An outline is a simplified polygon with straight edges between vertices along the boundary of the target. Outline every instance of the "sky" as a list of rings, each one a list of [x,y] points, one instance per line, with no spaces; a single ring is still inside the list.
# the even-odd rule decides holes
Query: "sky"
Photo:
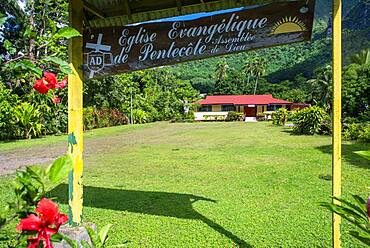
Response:
[[[190,14],[186,15],[173,17],[155,20],[144,22],[143,23],[154,23],[158,22],[175,21],[187,21],[194,20],[200,18],[206,17],[214,15],[228,13],[242,10],[251,9],[252,9],[258,6],[259,5],[253,5],[255,6],[251,6],[245,7],[235,8],[224,10],[215,11],[211,12],[203,12],[194,14]],[[137,25],[142,24],[142,23],[137,23],[133,25]]]
[[[21,8],[24,9],[26,4],[26,0],[18,0],[18,3]]]

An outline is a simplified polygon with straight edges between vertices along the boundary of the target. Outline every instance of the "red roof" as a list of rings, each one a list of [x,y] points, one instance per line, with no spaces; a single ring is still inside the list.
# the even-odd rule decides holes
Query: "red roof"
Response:
[[[218,95],[216,96],[208,96],[204,99],[200,101],[199,100],[199,104],[204,105],[219,105],[223,104],[224,105],[228,104],[233,105],[259,105],[280,104],[292,104],[292,103],[284,100],[273,98],[272,95]]]

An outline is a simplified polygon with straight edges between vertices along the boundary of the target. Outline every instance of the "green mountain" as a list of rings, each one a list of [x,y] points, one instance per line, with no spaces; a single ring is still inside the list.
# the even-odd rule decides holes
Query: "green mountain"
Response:
[[[331,15],[332,9],[332,1],[330,0],[317,0],[316,3],[316,17],[319,18],[327,18]],[[344,0],[342,1],[343,7],[343,12],[344,16],[348,14],[348,12],[358,3],[362,1],[360,0]]]
[[[331,61],[331,39],[329,29],[330,25],[331,1],[327,0],[317,0],[317,7],[314,31],[314,37],[312,41],[303,43],[264,49],[258,51],[247,52],[202,60],[180,64],[170,67],[170,70],[183,79],[190,80],[194,87],[205,93],[210,91],[214,86],[214,79],[213,77],[216,66],[219,61],[226,61],[231,69],[232,74],[241,74],[244,63],[254,57],[259,56],[265,57],[269,61],[266,72],[268,81],[277,83],[284,80],[290,80],[294,78],[298,75],[302,75],[307,78],[311,77],[315,69],[324,65]],[[343,12],[345,13],[343,20],[343,54],[344,63],[348,65],[350,56],[364,48],[370,47],[370,24],[369,16],[370,10],[368,0],[346,0],[344,4]]]
[[[343,27],[352,30],[369,30],[370,22],[370,0],[362,1],[361,1],[350,10],[346,17],[343,21]]]

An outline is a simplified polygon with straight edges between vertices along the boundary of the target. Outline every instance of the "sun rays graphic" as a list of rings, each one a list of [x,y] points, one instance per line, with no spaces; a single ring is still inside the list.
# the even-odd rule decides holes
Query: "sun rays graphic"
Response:
[[[272,29],[272,34],[280,34],[287,33],[300,32],[307,31],[307,28],[304,22],[303,22],[297,17],[288,16],[286,17],[285,17],[275,23]]]

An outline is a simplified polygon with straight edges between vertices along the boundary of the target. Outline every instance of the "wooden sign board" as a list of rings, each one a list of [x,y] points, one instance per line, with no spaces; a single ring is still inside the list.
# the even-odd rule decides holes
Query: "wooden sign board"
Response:
[[[216,56],[291,43],[306,41],[311,39],[313,24],[315,4],[315,0],[301,0],[297,1],[274,3],[238,9],[219,14],[210,15],[200,14],[189,20],[180,20],[176,18],[171,21],[161,22],[150,22],[141,24],[97,29],[87,29],[84,35],[84,78],[88,79],[166,65]]]

